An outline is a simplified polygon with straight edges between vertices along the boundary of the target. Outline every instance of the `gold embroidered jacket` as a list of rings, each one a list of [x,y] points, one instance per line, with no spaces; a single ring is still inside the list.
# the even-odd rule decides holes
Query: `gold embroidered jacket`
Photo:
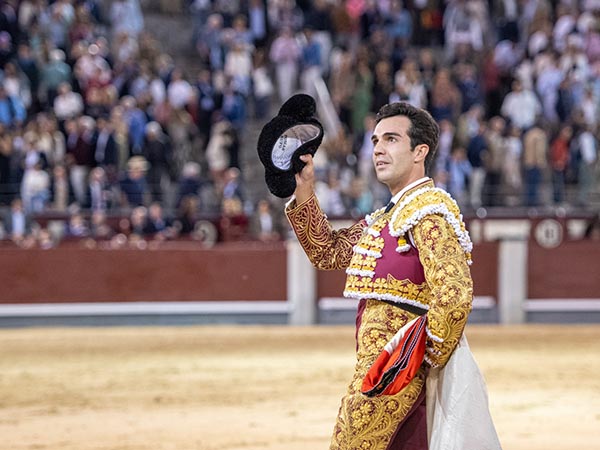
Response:
[[[331,449],[352,449],[356,448],[385,449],[389,440],[418,396],[423,385],[426,371],[426,364],[409,385],[396,395],[368,398],[359,393],[362,379],[387,342],[392,338],[395,332],[415,316],[407,305],[427,312],[428,320],[426,360],[429,366],[441,366],[445,364],[459,341],[471,309],[472,299],[472,282],[468,265],[472,246],[456,202],[444,191],[433,186],[430,180],[407,191],[389,213],[379,210],[349,228],[333,230],[314,196],[301,204],[290,202],[286,209],[287,216],[304,250],[314,266],[324,270],[346,269],[347,277],[344,296],[361,300],[360,324],[357,334],[357,363],[354,377],[342,402],[332,442]]]

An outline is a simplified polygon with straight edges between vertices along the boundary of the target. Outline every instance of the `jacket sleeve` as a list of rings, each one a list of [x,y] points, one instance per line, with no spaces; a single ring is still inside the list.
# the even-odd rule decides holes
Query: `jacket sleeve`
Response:
[[[426,361],[433,367],[445,365],[458,343],[462,334],[472,307],[473,285],[466,254],[460,245],[449,223],[442,216],[430,215],[420,221],[413,229],[413,238],[419,253],[419,257],[424,269],[424,274],[432,295],[428,312]]]
[[[358,242],[367,224],[362,220],[348,228],[333,230],[330,225],[325,214],[320,207],[317,199],[314,195],[303,203],[298,205],[293,199],[286,207],[285,213],[300,243],[313,266],[322,270],[334,270],[347,268],[351,259],[354,245]]]

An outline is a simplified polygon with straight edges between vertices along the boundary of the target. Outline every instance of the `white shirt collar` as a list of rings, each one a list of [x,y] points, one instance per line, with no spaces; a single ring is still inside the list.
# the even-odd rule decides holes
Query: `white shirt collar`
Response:
[[[403,195],[405,193],[409,190],[420,184],[430,180],[430,178],[428,177],[423,177],[411,183],[403,188],[402,190],[392,197],[391,202],[395,203],[396,204]]]

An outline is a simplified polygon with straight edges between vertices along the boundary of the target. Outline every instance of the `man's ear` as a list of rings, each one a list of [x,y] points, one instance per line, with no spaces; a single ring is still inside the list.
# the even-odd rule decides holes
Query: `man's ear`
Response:
[[[414,162],[416,163],[423,162],[428,154],[429,152],[429,146],[426,144],[420,144],[415,147],[414,154]]]

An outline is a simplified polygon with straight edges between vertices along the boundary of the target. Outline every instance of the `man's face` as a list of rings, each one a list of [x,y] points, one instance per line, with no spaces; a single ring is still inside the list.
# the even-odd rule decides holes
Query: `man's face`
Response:
[[[377,179],[384,184],[388,186],[392,194],[396,194],[411,181],[411,176],[415,165],[415,153],[411,147],[410,140],[407,131],[410,127],[410,120],[404,116],[393,116],[381,120],[376,126],[373,134],[372,141],[374,145],[373,160]]]

